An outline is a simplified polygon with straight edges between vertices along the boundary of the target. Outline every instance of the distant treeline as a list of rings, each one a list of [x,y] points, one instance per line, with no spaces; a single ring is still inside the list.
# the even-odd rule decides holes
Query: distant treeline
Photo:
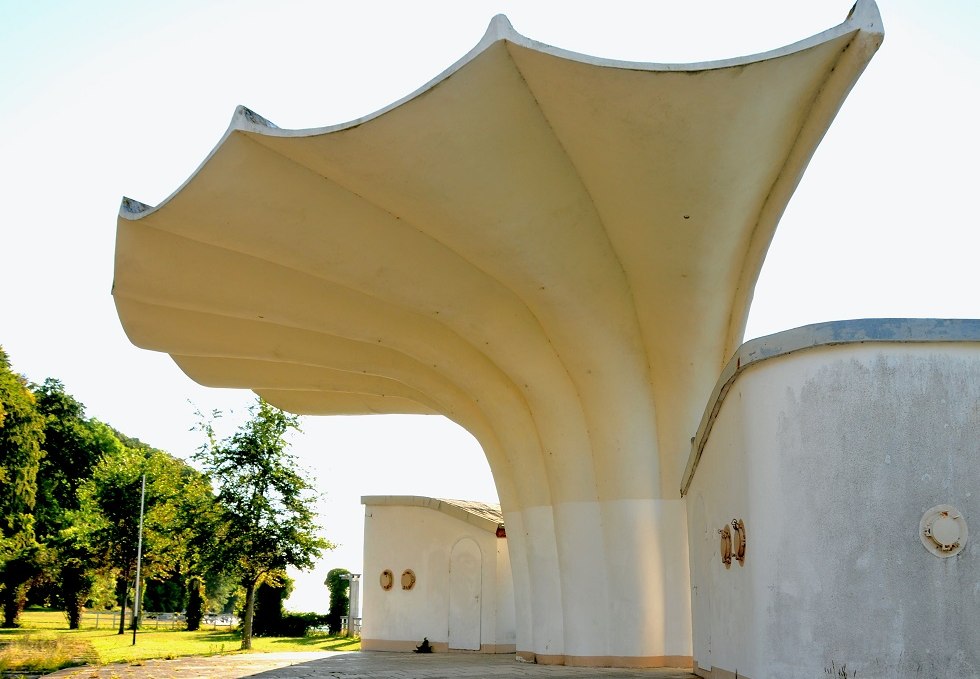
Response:
[[[26,604],[62,607],[72,628],[77,628],[83,607],[110,609],[132,601],[136,574],[142,477],[145,473],[145,503],[140,574],[142,609],[163,612],[186,611],[189,629],[196,629],[204,612],[231,612],[244,605],[249,627],[254,590],[265,582],[273,587],[285,585],[285,566],[309,566],[322,549],[332,547],[317,534],[309,484],[291,469],[293,461],[285,452],[284,433],[297,425],[296,419],[261,401],[251,412],[252,420],[230,439],[218,442],[208,422],[200,424],[205,444],[196,456],[206,473],[202,474],[182,461],[85,414],[85,407],[55,378],[36,385],[13,371],[7,354],[0,347],[0,600],[4,627],[13,627]]]

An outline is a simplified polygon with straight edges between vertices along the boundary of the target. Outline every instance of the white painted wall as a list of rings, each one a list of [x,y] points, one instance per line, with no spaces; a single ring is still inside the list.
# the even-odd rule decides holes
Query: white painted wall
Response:
[[[694,656],[701,675],[709,676],[712,667],[752,679],[795,677],[980,677],[980,542],[973,536],[959,555],[942,560],[925,550],[917,534],[922,513],[938,504],[952,504],[964,514],[974,536],[980,535],[980,348],[967,343],[900,343],[823,346],[755,363],[736,378],[715,420],[687,497],[691,562]],[[745,565],[721,566],[718,530],[734,518],[744,519],[748,542]]]
[[[518,537],[522,528],[531,527],[527,540],[510,540],[516,585],[520,586],[524,563],[532,565],[529,605],[517,595],[518,654],[537,663],[594,666],[691,667],[689,575],[685,504],[682,499],[637,499],[592,502],[571,502],[505,514],[509,534]],[[534,536],[550,532],[558,537],[555,542],[537,541]],[[583,584],[572,588],[565,580]],[[602,548],[592,548],[597,541]]]
[[[479,644],[484,652],[515,652],[515,613],[513,588],[506,539],[497,538],[494,533],[434,509],[419,506],[369,505],[365,505],[362,647],[366,650],[410,651],[426,636],[439,652],[446,650],[449,640],[450,614],[450,565],[453,548],[464,540],[477,547],[481,562]],[[408,591],[401,589],[400,576],[405,569],[412,569],[418,578],[415,587]],[[379,583],[383,569],[394,571],[395,583],[391,590],[385,592]]]

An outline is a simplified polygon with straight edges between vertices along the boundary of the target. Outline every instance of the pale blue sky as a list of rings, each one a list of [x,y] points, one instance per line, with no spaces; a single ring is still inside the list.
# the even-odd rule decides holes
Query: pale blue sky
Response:
[[[657,62],[702,61],[770,50],[838,24],[851,8],[849,0],[710,2],[373,2],[0,2],[0,270],[4,287],[0,340],[19,370],[35,381],[55,375],[99,418],[132,435],[184,457],[198,444],[189,398],[203,410],[241,408],[250,394],[206,389],[189,382],[167,357],[133,348],[122,333],[110,296],[115,218],[122,195],[156,205],[186,179],[220,138],[237,104],[244,104],[284,128],[323,126],[361,117],[415,90],[474,47],[495,13],[506,13],[518,31],[541,42],[604,57]],[[886,42],[852,93],[819,149],[780,225],[757,289],[747,338],[822,320],[871,316],[980,317],[977,277],[980,77],[980,2],[881,0]],[[480,449],[467,434],[434,418],[310,418],[294,449],[318,474],[327,495],[327,536],[343,543],[297,591],[300,608],[315,608],[328,567],[360,568],[361,494],[394,493],[492,499],[495,494]]]

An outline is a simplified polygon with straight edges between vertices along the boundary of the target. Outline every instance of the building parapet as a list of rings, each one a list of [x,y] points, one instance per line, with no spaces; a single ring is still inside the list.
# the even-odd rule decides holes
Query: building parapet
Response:
[[[874,318],[836,321],[807,325],[754,339],[742,344],[723,369],[708,401],[695,436],[691,440],[691,451],[680,488],[681,495],[686,496],[712,427],[730,388],[736,379],[745,369],[760,362],[802,351],[843,344],[882,343],[980,343],[980,319],[959,319]]]

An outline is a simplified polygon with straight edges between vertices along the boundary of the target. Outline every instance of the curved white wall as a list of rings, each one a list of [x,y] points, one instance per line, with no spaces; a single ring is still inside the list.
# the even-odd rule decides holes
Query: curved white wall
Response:
[[[729,388],[708,434],[687,494],[690,529],[694,652],[697,670],[702,676],[764,678],[835,676],[860,677],[980,677],[980,544],[973,536],[959,555],[941,559],[925,549],[918,535],[923,512],[941,503],[956,506],[977,536],[980,530],[980,336],[974,321],[959,343],[953,333],[939,342],[902,341],[821,345],[764,360],[730,374]],[[718,530],[735,518],[744,520],[748,539],[745,563],[725,568],[721,562]],[[736,358],[746,363],[752,360],[749,352]]]
[[[364,650],[411,651],[426,637],[437,651],[447,651],[453,610],[461,611],[451,600],[454,585],[475,586],[480,600],[477,606],[462,607],[464,615],[476,609],[480,621],[456,618],[465,625],[454,630],[455,638],[468,641],[475,631],[480,651],[491,653],[514,652],[516,647],[514,596],[509,560],[507,539],[497,538],[495,533],[476,523],[468,522],[429,507],[400,504],[369,504],[371,498],[365,498],[365,513],[362,646]],[[454,583],[449,569],[455,553],[456,558],[463,552],[477,561],[466,561],[467,572]],[[410,590],[401,589],[400,575],[407,569],[414,571],[417,584]],[[394,584],[388,592],[381,588],[380,575],[387,568],[394,573]],[[426,498],[407,498],[413,500],[439,501]]]

